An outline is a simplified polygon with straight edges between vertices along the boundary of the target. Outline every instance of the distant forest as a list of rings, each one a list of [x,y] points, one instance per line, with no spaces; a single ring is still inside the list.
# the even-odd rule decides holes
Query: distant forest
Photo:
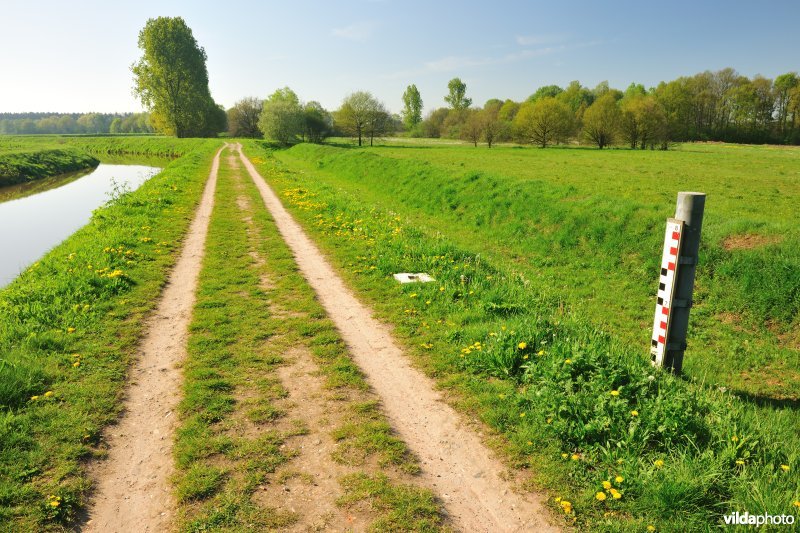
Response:
[[[120,133],[151,133],[155,131],[150,124],[148,113],[105,114],[101,113],[53,113],[32,112],[28,113],[0,113],[0,134],[97,134]]]

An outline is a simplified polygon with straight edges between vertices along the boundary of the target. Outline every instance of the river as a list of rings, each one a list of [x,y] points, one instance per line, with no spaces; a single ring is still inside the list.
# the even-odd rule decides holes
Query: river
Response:
[[[5,286],[18,276],[23,270],[88,222],[94,210],[108,201],[116,187],[134,190],[162,169],[153,166],[120,164],[101,164],[91,172],[76,173],[14,186],[0,188],[0,287]]]

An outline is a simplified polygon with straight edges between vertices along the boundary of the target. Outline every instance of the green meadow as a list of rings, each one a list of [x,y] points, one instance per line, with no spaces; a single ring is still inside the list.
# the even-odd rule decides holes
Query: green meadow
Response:
[[[650,524],[662,531],[714,528],[729,511],[792,513],[798,500],[798,374],[797,345],[798,234],[791,216],[798,192],[798,150],[696,145],[668,152],[612,150],[492,148],[445,145],[382,146],[360,151],[344,146],[296,146],[285,151],[254,143],[249,148],[267,177],[352,284],[392,324],[408,350],[464,411],[479,417],[501,436],[499,447],[518,467],[532,467],[532,484],[549,489],[553,506],[580,528],[616,531],[643,530]],[[650,367],[648,349],[664,222],[673,215],[676,191],[697,189],[709,195],[684,377],[675,377]],[[431,272],[436,283],[400,287],[390,276],[399,272]]]

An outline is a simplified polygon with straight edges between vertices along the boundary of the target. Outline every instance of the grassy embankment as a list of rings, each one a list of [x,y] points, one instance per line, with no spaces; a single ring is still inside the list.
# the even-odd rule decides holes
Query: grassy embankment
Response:
[[[64,149],[51,149],[32,151],[19,151],[0,153],[0,187],[22,183],[66,173],[95,167],[99,164],[99,160],[89,154],[72,148]]]
[[[609,334],[598,329],[589,305],[571,307],[590,286],[612,288],[616,302],[606,313],[626,314],[633,282],[617,283],[628,276],[643,279],[654,272],[665,218],[671,214],[674,190],[649,192],[668,207],[634,203],[645,196],[646,182],[618,184],[628,202],[601,193],[608,185],[586,177],[583,188],[557,179],[503,178],[422,161],[401,161],[398,147],[391,158],[361,151],[305,146],[274,154],[250,143],[250,154],[265,158],[258,165],[298,217],[336,261],[350,283],[369,299],[383,318],[397,325],[396,332],[419,363],[453,393],[454,401],[467,412],[474,413],[504,436],[502,447],[519,466],[535,465],[535,481],[548,488],[569,520],[584,528],[627,531],[653,526],[662,531],[712,528],[731,510],[796,514],[799,500],[800,439],[795,409],[765,405],[762,409],[723,389],[676,378],[651,368],[646,355],[648,334]],[[650,153],[552,151],[506,149],[522,167],[540,158],[560,175],[574,175],[582,165],[608,174],[611,158],[669,157]],[[390,277],[399,271],[432,273],[438,283],[400,288]],[[727,232],[742,232],[742,225],[713,229],[723,217],[708,212],[706,236],[713,242]],[[781,199],[769,192],[774,223],[757,226],[764,231],[780,226]],[[727,275],[737,280],[735,266],[755,268],[731,250]],[[637,242],[646,251],[630,257],[603,253],[617,246],[628,252]],[[452,148],[455,154],[424,156],[472,160],[464,148]],[[694,346],[710,341],[711,331],[693,338]],[[644,217],[654,238],[632,221]],[[791,267],[792,253],[775,257]],[[651,160],[638,162],[641,173],[654,164]],[[649,320],[651,294],[641,318]],[[779,295],[754,294],[764,302]],[[748,257],[765,250],[739,251]],[[483,151],[473,158],[497,156]],[[703,305],[692,316],[703,318]],[[534,264],[524,270],[520,260]],[[784,318],[785,328],[795,319]]]
[[[209,171],[211,158],[220,141],[172,140],[172,145],[184,155],[134,192],[126,193],[95,213],[91,222],[42,258],[0,293],[0,531],[40,531],[65,527],[81,512],[90,483],[86,471],[86,460],[102,452],[99,440],[102,428],[117,417],[128,365],[142,331],[143,318],[153,307],[168,272],[174,261]],[[149,139],[125,140],[140,153],[162,153],[163,144]],[[109,151],[112,147],[83,138],[81,149],[98,152]]]
[[[358,517],[366,507],[366,524],[379,530],[430,531],[438,529],[441,522],[438,508],[430,492],[415,487],[409,474],[419,469],[404,447],[392,434],[364,380],[347,355],[346,348],[295,265],[292,255],[281,239],[246,171],[231,169],[224,154],[191,331],[176,451],[178,470],[176,485],[181,508],[181,530],[280,530],[307,520],[337,497],[335,493],[321,494],[316,502],[294,496],[336,472],[307,470],[302,453],[331,454],[329,461],[348,471],[340,480],[338,507]],[[324,384],[311,412],[320,411],[326,420],[310,420],[277,373],[297,357],[312,358],[319,367]],[[325,434],[309,434],[310,429],[321,424],[336,437],[333,452],[327,451]],[[325,458],[315,457],[311,462],[325,470]],[[286,499],[294,501],[295,513],[281,503]]]

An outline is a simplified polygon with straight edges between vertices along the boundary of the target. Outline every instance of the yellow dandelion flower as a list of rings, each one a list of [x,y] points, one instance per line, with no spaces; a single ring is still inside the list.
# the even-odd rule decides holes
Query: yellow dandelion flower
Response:
[[[735,435],[731,437],[731,441],[734,442],[734,443],[739,441],[739,438]]]
[[[614,481],[618,484],[620,484],[624,482],[624,478],[621,476],[616,476]]]
[[[547,418],[546,421],[547,424],[551,424],[552,422],[552,418]]]
[[[79,367],[80,365],[80,361],[76,361],[71,365],[74,367]]]
[[[50,506],[56,508],[54,507],[58,507],[60,504],[61,503],[57,500],[51,500],[49,503]]]
[[[412,293],[411,295],[410,293],[410,298],[415,298],[419,295],[416,293]]]
[[[77,330],[73,327],[68,327],[67,329],[67,333],[73,333]]]
[[[572,454],[571,457],[572,460],[574,461],[578,461],[580,459],[580,455],[576,454]]]
[[[527,443],[529,446],[533,445],[533,442],[532,441],[528,441]]]
[[[780,467],[784,472],[788,472],[790,469],[789,465],[781,464]]]
[[[527,343],[525,342],[521,342],[518,344],[518,348],[521,350],[523,350],[527,347]]]
[[[632,417],[638,417],[639,413],[637,410],[632,410],[630,414],[631,414]]]
[[[655,526],[651,525],[648,525],[646,529],[647,529],[648,532],[652,533],[656,531],[656,530]]]
[[[573,509],[571,502],[570,502],[566,500],[562,500],[560,503],[561,507],[565,514],[571,514]]]
[[[742,460],[736,460],[735,463],[740,466],[742,466],[746,463]]]
[[[610,393],[610,395],[616,397],[620,394],[618,390],[612,390]]]
[[[795,501],[794,500],[793,505],[796,507],[800,508],[800,501]]]
[[[523,418],[527,415],[525,414],[527,413],[523,412],[519,414],[520,418]]]
[[[571,364],[572,362],[572,360],[570,359],[566,359],[565,362],[565,364]]]
[[[562,453],[561,455],[563,459],[565,459],[570,455],[566,453]]]
[[[664,466],[664,461],[660,459],[654,461],[654,465],[658,468],[660,468]]]
[[[439,291],[442,292],[446,289],[444,288],[443,286],[439,288]]]
[[[537,356],[541,356],[544,355],[544,350],[541,350],[537,352]]]
[[[48,391],[43,395],[46,397],[52,397],[54,393],[52,392],[54,391]]]
[[[32,396],[31,397],[31,401],[36,401],[38,400],[40,396],[36,395]]]
[[[617,490],[613,488],[612,487],[609,491],[614,499],[620,499],[622,496],[622,494]]]
[[[599,501],[605,501],[607,498],[606,494],[603,492],[597,492],[595,496],[595,498]]]
[[[602,485],[605,490],[608,490],[612,488],[612,486],[611,482],[606,480],[602,482]]]

